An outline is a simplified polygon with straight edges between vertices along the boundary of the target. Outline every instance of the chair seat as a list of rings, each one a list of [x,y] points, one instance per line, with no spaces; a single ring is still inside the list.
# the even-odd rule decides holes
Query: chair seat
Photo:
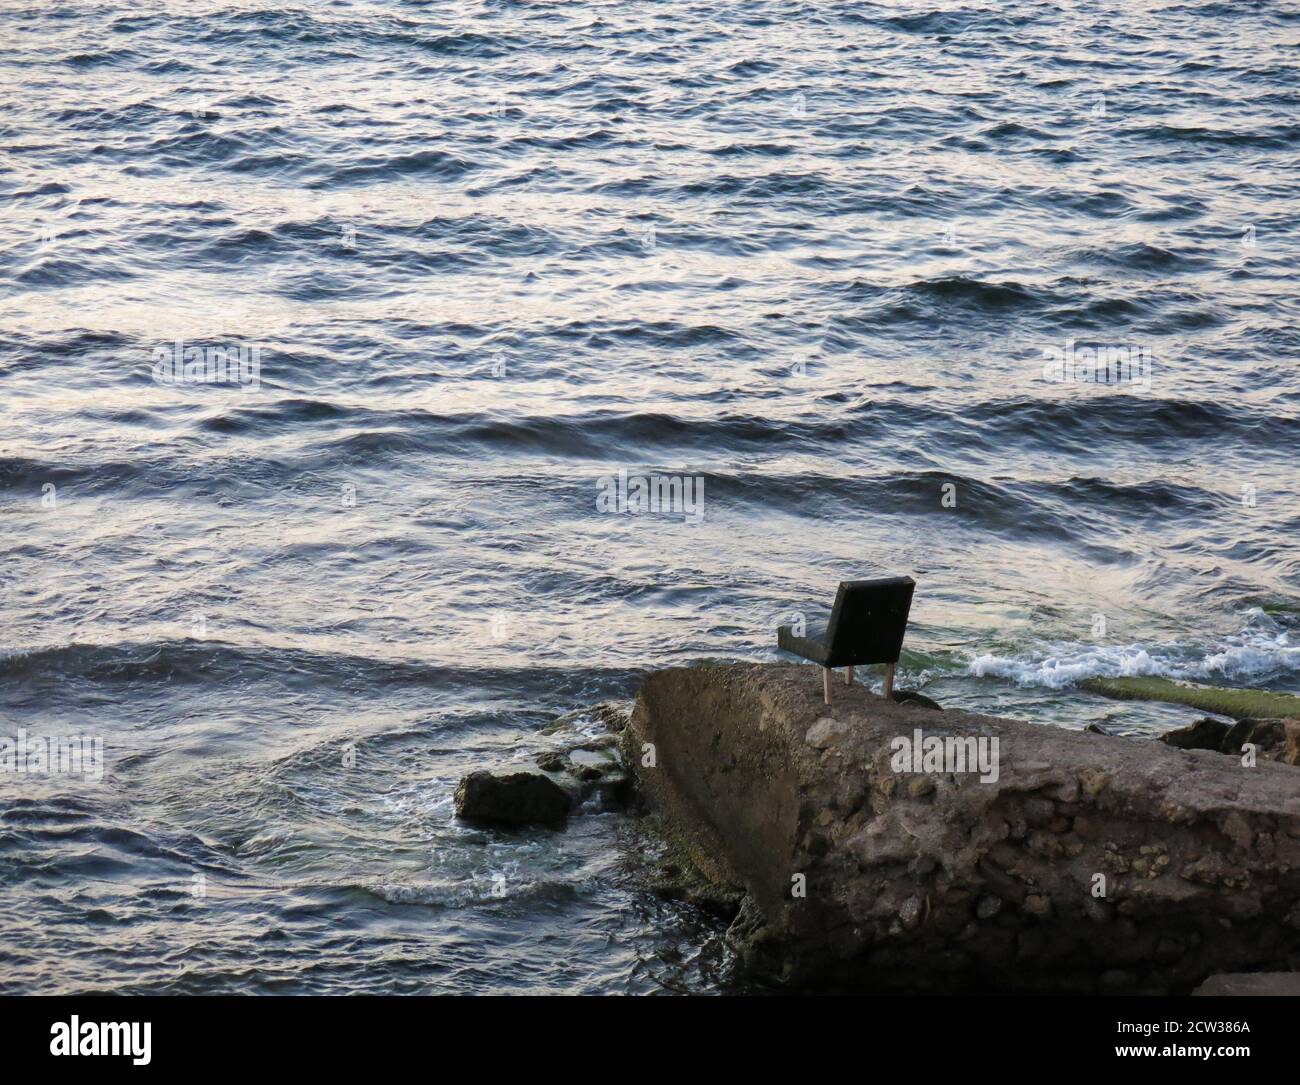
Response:
[[[780,626],[778,630],[778,647],[801,657],[825,666],[829,657],[830,649],[823,639],[824,635],[796,636],[791,626]]]

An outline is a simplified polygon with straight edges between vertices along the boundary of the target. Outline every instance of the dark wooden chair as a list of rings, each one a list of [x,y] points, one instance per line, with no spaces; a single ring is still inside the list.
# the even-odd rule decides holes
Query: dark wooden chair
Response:
[[[828,623],[823,633],[797,637],[790,626],[778,627],[778,647],[823,666],[825,703],[831,705],[831,674],[833,668],[844,667],[846,684],[852,684],[854,666],[885,663],[884,697],[892,697],[895,668],[900,655],[915,584],[909,576],[872,580],[848,581],[840,583]]]

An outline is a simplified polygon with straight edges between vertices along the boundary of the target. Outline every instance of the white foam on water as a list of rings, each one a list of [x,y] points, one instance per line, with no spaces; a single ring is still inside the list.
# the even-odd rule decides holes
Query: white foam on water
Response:
[[[1217,644],[1202,646],[1171,643],[1107,645],[1084,642],[1054,642],[1037,651],[1013,655],[983,654],[969,661],[966,672],[974,677],[991,677],[1009,680],[1022,687],[1066,688],[1087,677],[1133,677],[1154,676],[1185,680],[1247,683],[1300,673],[1300,646],[1263,611],[1255,607],[1245,613],[1244,630]]]

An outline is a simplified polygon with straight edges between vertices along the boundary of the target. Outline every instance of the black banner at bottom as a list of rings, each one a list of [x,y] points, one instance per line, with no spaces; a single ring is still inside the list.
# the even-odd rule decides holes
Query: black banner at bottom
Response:
[[[1199,998],[860,997],[664,998],[602,997],[37,997],[4,999],[8,1055],[33,1069],[93,1071],[115,1065],[131,1072],[309,1070],[347,1071],[405,1060],[484,1059],[494,1073],[515,1065],[537,1069],[558,1056],[575,1074],[594,1071],[605,1052],[630,1066],[662,1058],[698,1058],[690,1052],[762,1057],[772,1071],[842,1053],[859,1061],[867,1053],[958,1060],[996,1053],[998,1062],[1023,1056],[1043,1057],[1078,1068],[1200,1063],[1230,1073],[1234,1064],[1293,1066],[1297,1003],[1285,998],[1219,997]]]

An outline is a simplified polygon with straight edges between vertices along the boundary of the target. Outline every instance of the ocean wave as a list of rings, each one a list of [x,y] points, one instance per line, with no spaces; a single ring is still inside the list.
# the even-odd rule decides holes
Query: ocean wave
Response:
[[[359,432],[335,439],[336,446],[380,451],[390,442],[398,451],[435,453],[476,447],[527,448],[558,454],[598,456],[651,448],[731,449],[801,447],[841,443],[847,439],[883,438],[942,428],[950,445],[983,448],[1007,443],[1091,447],[1107,443],[1128,445],[1137,431],[1148,441],[1203,441],[1211,437],[1272,446],[1293,436],[1300,423],[1293,415],[1225,401],[1165,399],[1138,395],[1115,395],[1102,399],[995,399],[969,403],[955,411],[906,399],[882,400],[876,397],[855,399],[842,411],[814,415],[789,411],[782,414],[739,411],[702,416],[663,410],[602,409],[567,415],[492,414],[477,411],[441,412],[425,407],[390,411],[358,404],[341,405],[295,396],[269,404],[237,404],[198,424],[238,432],[290,422],[348,424]]]
[[[1018,496],[1031,501],[1040,496],[1090,509],[1144,516],[1161,511],[1204,512],[1220,498],[1202,479],[1188,480],[1171,471],[1171,464],[1197,454],[1258,467],[1257,449],[1276,459],[1300,426],[1292,411],[1265,410],[1244,401],[1161,398],[1138,394],[1031,399],[1023,397],[974,401],[954,409],[912,398],[913,384],[893,380],[868,397],[812,383],[807,390],[825,389],[818,412],[788,403],[762,413],[756,393],[687,387],[670,397],[678,410],[605,408],[545,415],[524,410],[447,410],[437,395],[439,387],[466,388],[464,366],[450,360],[419,375],[425,390],[401,407],[298,394],[246,396],[220,387],[202,401],[124,409],[89,405],[81,417],[168,435],[169,440],[119,458],[98,458],[81,449],[62,458],[32,455],[0,456],[0,508],[52,482],[88,494],[143,495],[165,487],[175,494],[203,498],[294,489],[316,473],[378,465],[476,459],[486,452],[512,459],[517,471],[524,456],[633,465],[687,461],[743,491],[745,479],[729,465],[759,455],[766,458],[831,453],[866,480],[886,469],[897,479],[900,497],[914,486],[907,463],[942,469],[929,434],[943,432],[943,449],[983,458],[1040,452],[1070,459],[1049,473],[1035,460],[996,474],[1012,481]],[[1128,465],[1123,482],[1080,471],[1100,451],[1120,457]],[[835,473],[816,472],[782,481],[779,467],[771,473],[778,487],[838,486]],[[1140,434],[1146,449],[1175,459],[1150,464],[1150,479],[1133,480],[1142,463],[1132,458],[1134,434]],[[127,360],[114,372],[127,383],[145,381],[146,362]],[[280,451],[212,442],[235,438],[281,440]],[[952,480],[977,479],[980,471],[949,470]],[[975,496],[996,482],[973,482]]]
[[[333,169],[324,176],[308,181],[309,188],[328,188],[361,184],[373,181],[407,176],[445,181],[458,179],[477,168],[475,163],[438,149],[430,148],[382,156],[348,160],[346,164]]]
[[[1079,261],[1113,269],[1158,272],[1162,274],[1198,272],[1213,265],[1213,254],[1194,251],[1186,247],[1175,249],[1143,242],[1133,242],[1124,245],[1107,247],[1090,246],[1075,253],[1072,258]]]
[[[1286,178],[1297,146],[1290,14],[1265,5],[1196,2],[1095,16],[1058,3],[1017,11],[989,0],[843,6],[475,3],[317,4],[150,4],[148,13],[28,2],[0,15],[9,79],[1,87],[4,330],[0,334],[0,521],[7,527],[0,690],[15,727],[93,726],[111,738],[111,779],[99,791],[29,777],[20,803],[1,805],[0,888],[8,984],[17,990],[169,992],[654,989],[663,913],[644,920],[610,868],[609,818],[576,818],[564,834],[472,830],[452,820],[451,788],[469,765],[531,763],[549,718],[636,689],[646,669],[701,659],[778,658],[770,623],[780,599],[823,614],[840,578],[911,571],[919,587],[901,678],[956,706],[1029,703],[1042,724],[1079,725],[1077,698],[1018,694],[987,679],[1061,688],[1085,673],[1147,673],[1295,686],[1297,621],[1216,635],[1242,606],[1293,597],[1300,579],[1293,490],[1300,424],[1288,277],[1297,255]],[[261,388],[157,386],[150,351],[185,330],[185,343],[262,343]],[[704,477],[703,521],[597,514],[597,480],[622,468]],[[1149,345],[1154,379],[1141,395],[1043,383],[1043,348],[1079,345]],[[1077,621],[1090,593],[1114,601],[1124,644],[1087,643]],[[1039,640],[984,640],[1027,613]],[[190,896],[190,872],[208,863],[213,890],[202,904]],[[213,636],[185,640],[201,612]]]
[[[874,17],[869,20],[874,23],[909,34],[937,36],[942,40],[947,37],[988,30],[1006,30],[1022,25],[1030,19],[1029,15],[1018,15],[1007,13],[995,6],[988,8],[974,8],[963,10],[947,10],[940,8],[933,10]]]
[[[175,641],[107,644],[67,644],[41,647],[0,649],[0,681],[17,682],[43,678],[58,680],[76,677],[107,683],[222,684],[250,677],[268,678],[278,676],[302,687],[314,687],[323,682],[339,688],[364,688],[371,685],[437,688],[450,691],[489,687],[501,692],[535,692],[542,680],[558,675],[554,661],[532,667],[452,666],[427,662],[395,652],[386,657],[353,654],[342,651],[318,651],[285,643],[233,644],[212,639]],[[621,674],[621,668],[580,666],[564,670],[565,680],[579,684],[606,681]],[[486,622],[493,612],[489,608],[481,619]]]
[[[370,894],[389,904],[452,908],[471,908],[495,905],[507,906],[525,903],[542,906],[553,905],[572,900],[581,888],[568,881],[555,879],[507,877],[488,873],[479,878],[465,881],[443,883],[383,882],[366,882],[352,887]]]
[[[1278,124],[1261,128],[1217,128],[1200,125],[1178,125],[1163,123],[1131,129],[1128,134],[1163,144],[1202,144],[1214,146],[1247,146],[1254,150],[1290,150],[1300,141],[1300,126],[1292,124]]]
[[[1247,612],[1247,627],[1241,632],[1214,644],[1201,645],[1159,642],[1106,645],[1082,642],[1056,642],[1014,654],[986,653],[975,656],[967,663],[967,672],[975,678],[1002,678],[1019,686],[1064,689],[1088,677],[1156,677],[1212,683],[1236,683],[1250,686],[1278,682],[1294,686],[1300,679],[1300,643],[1295,643],[1292,633],[1281,628],[1259,608]]]
[[[919,281],[908,287],[908,291],[920,296],[958,303],[982,309],[1032,309],[1042,305],[1045,301],[1038,292],[1020,283],[1012,281],[993,282],[974,279],[964,276],[954,276]]]

